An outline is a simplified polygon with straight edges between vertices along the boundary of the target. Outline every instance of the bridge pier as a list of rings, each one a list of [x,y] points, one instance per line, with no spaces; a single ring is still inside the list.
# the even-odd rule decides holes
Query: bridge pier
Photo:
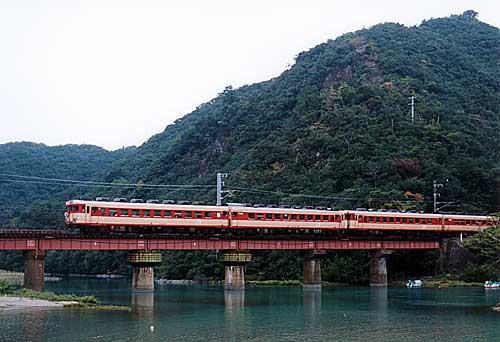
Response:
[[[326,251],[324,250],[309,250],[304,253],[303,272],[303,288],[308,289],[321,289],[321,274],[320,259],[325,255]]]
[[[161,253],[156,251],[135,250],[129,253],[127,262],[133,267],[132,276],[132,291],[154,291],[154,271],[153,266],[159,265],[161,262]]]
[[[225,271],[224,288],[227,290],[245,290],[244,265],[251,261],[251,254],[247,252],[234,251],[224,253],[223,260],[225,267]]]
[[[387,276],[387,272],[386,255],[390,255],[392,251],[380,249],[373,252],[371,257],[370,268],[370,287],[387,287],[388,283]]]
[[[23,288],[29,289],[40,292],[44,291],[45,286],[44,281],[45,276],[44,267],[44,262],[46,255],[46,251],[34,250],[23,250],[24,260],[24,275]]]

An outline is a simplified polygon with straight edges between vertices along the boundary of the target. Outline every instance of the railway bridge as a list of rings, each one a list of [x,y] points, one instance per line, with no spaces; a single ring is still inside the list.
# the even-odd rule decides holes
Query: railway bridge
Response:
[[[160,250],[217,250],[224,251],[222,261],[225,266],[225,289],[244,289],[244,267],[251,259],[253,250],[299,250],[304,252],[303,275],[303,283],[305,288],[321,288],[321,273],[320,260],[327,250],[371,250],[370,286],[387,286],[387,277],[386,256],[394,250],[440,249],[441,243],[439,239],[422,241],[416,240],[347,240],[300,238],[280,239],[271,237],[241,238],[203,238],[186,235],[182,236],[148,235],[95,236],[85,235],[72,231],[53,230],[9,229],[0,229],[0,250],[20,250],[24,256],[24,287],[39,291],[44,290],[44,260],[49,250],[129,251],[128,262],[133,268],[132,286],[133,290],[154,291],[154,278],[153,267],[161,262]]]

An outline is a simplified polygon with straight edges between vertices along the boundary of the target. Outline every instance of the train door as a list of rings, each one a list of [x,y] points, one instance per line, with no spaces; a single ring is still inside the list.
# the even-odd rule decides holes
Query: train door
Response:
[[[90,222],[90,215],[91,209],[90,205],[86,205],[85,208],[85,216],[84,214],[85,219],[84,220],[85,224],[91,223]]]

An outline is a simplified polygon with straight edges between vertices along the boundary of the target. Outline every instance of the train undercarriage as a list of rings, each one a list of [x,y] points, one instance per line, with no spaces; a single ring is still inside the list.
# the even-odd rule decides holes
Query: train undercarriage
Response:
[[[96,237],[107,237],[111,236],[127,238],[128,237],[173,238],[218,239],[282,239],[284,240],[289,239],[294,240],[303,239],[328,240],[430,240],[428,241],[445,238],[455,238],[460,236],[461,232],[409,231],[375,230],[337,229],[338,230],[315,229],[301,229],[237,228],[216,228],[182,227],[153,227],[149,226],[145,227],[129,226],[81,226],[77,227],[71,227],[78,229],[82,235]],[[464,232],[461,237],[468,236]]]

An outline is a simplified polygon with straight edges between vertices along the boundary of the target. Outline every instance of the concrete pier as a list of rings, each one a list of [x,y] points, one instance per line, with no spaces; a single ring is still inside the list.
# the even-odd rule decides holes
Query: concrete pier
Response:
[[[132,289],[138,291],[154,291],[154,272],[153,267],[133,267],[132,278]]]
[[[245,286],[244,267],[243,265],[234,266],[230,266],[226,265],[225,267],[225,271],[224,288],[231,290],[244,290]]]
[[[226,252],[223,257],[223,261],[225,265],[225,269],[224,288],[227,290],[244,290],[245,288],[244,265],[251,261],[251,254],[247,252],[235,251],[230,252]]]
[[[46,255],[46,251],[28,250],[23,251],[24,259],[24,277],[23,288],[30,289],[36,291],[44,291],[44,279],[45,275],[44,268],[44,262]]]
[[[154,273],[153,266],[159,265],[161,262],[161,253],[156,251],[137,250],[129,253],[128,258],[128,263],[133,266],[132,275],[132,291],[154,291]]]
[[[312,250],[306,252],[304,256],[303,269],[303,287],[307,289],[321,289],[321,272],[320,259],[327,253],[323,250]]]
[[[391,251],[385,250],[377,250],[372,253],[370,265],[370,286],[375,287],[387,287],[388,283],[387,276],[387,272],[386,255],[391,254]]]

